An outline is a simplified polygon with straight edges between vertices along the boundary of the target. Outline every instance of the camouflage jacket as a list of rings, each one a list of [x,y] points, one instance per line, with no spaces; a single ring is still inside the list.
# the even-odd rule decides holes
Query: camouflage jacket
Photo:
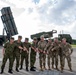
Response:
[[[47,42],[45,41],[39,41],[38,44],[38,49],[40,50],[44,50],[46,46]]]
[[[60,44],[62,42],[53,42],[52,45],[52,51],[55,52],[59,52]]]
[[[16,46],[14,52],[16,53],[20,53],[21,50],[18,48],[19,46],[23,47],[23,46],[22,42],[19,42],[19,43],[16,41],[14,42]]]
[[[33,49],[31,48],[31,53],[35,53],[35,52],[34,49],[36,49],[37,47],[38,49],[38,44],[33,42],[31,46],[32,47],[35,48]]]
[[[70,44],[68,43],[63,44],[65,43],[61,43],[61,47],[63,55],[68,56],[73,52],[73,50]]]
[[[9,44],[11,43],[9,42],[4,45],[5,53],[13,54],[14,50],[16,46],[13,42],[13,44]]]
[[[27,50],[27,51],[25,51],[23,49],[22,52],[24,55],[26,53],[27,55],[27,52],[28,51],[29,53],[29,47],[30,49],[31,45],[30,43],[23,42],[23,47],[26,47]]]
[[[49,52],[51,51],[52,47],[52,42],[50,43],[48,42],[45,48],[46,51]]]

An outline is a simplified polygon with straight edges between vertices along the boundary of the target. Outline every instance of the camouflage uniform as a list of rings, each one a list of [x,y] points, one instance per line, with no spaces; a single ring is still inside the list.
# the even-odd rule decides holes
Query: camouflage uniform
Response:
[[[37,43],[32,42],[34,43],[30,46],[34,48],[34,49],[31,48],[30,59],[30,66],[31,68],[35,66],[34,65],[36,60],[36,52],[33,50],[35,49],[38,47]]]
[[[7,61],[8,58],[9,60],[9,70],[12,70],[13,64],[13,55],[14,49],[16,45],[13,43],[14,44],[10,44],[9,42],[4,45],[5,51],[5,52],[2,63],[1,70],[4,70],[5,65]]]
[[[22,67],[20,67],[22,70],[23,64],[24,59],[25,61],[26,65],[25,63],[26,66],[26,70],[28,71],[28,67],[29,61],[28,62],[29,57],[29,53],[27,53],[27,51],[23,51],[22,49],[21,56],[21,61],[20,66]],[[30,49],[31,45],[30,43],[23,42],[23,47],[26,47],[28,51],[29,52],[29,47]]]
[[[65,69],[64,68],[65,62],[65,57],[67,60],[70,71],[72,71],[71,58],[71,56],[70,56],[73,51],[73,50],[70,44],[68,43],[64,43],[66,44],[61,43],[62,54],[61,65],[61,70]]]
[[[53,42],[52,45],[52,68],[54,68],[54,64],[55,64],[57,71],[58,69],[58,60],[59,50],[59,46],[60,42]]]
[[[20,42],[18,43],[17,41],[13,42],[17,45],[14,51],[13,63],[16,58],[16,69],[18,69],[19,68],[20,56],[21,49],[18,48],[19,46],[23,47],[22,42]]]
[[[41,71],[42,69],[42,65],[44,68],[45,69],[46,62],[45,64],[46,60],[46,54],[45,54],[41,52],[39,54],[39,60]],[[38,42],[38,46],[39,52],[40,50],[44,51],[45,48],[47,43],[46,41],[40,41]]]
[[[50,58],[52,58],[52,50],[51,52],[52,46],[52,42],[48,42],[45,49],[46,49],[46,50],[48,54],[48,60],[47,62],[48,66],[49,71],[50,69]]]

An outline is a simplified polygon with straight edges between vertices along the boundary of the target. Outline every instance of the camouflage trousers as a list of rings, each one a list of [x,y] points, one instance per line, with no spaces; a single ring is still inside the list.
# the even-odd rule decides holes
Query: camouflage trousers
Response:
[[[65,58],[67,60],[68,66],[71,70],[72,65],[71,64],[71,59],[70,55],[68,56],[63,55],[60,59],[61,69],[64,69],[65,63]]]
[[[27,68],[28,70],[29,60],[28,62],[29,58],[29,54],[27,53],[23,54],[25,53],[21,53],[21,58],[20,67],[23,68],[23,63],[25,59],[26,70]]]
[[[32,53],[31,51],[30,58],[30,67],[34,67],[34,66],[36,59],[36,53]]]
[[[19,52],[17,53],[18,52],[14,53],[13,58],[13,62],[14,62],[16,58],[16,66],[17,70],[19,67],[20,57],[20,53]]]
[[[6,54],[5,52],[3,59],[1,69],[5,70],[4,69],[5,65],[7,61],[8,58],[9,60],[9,69],[13,70],[12,69],[13,65],[13,54],[10,53]]]
[[[40,68],[44,67],[45,69],[46,61],[46,54],[40,53],[39,53],[39,58]]]
[[[52,67],[53,67],[55,63],[56,68],[58,68],[58,53],[54,52],[52,52]]]
[[[47,58],[48,60],[47,62],[48,66],[49,70],[50,68],[50,63],[51,63],[50,59],[52,58],[52,55],[53,54],[49,53]]]

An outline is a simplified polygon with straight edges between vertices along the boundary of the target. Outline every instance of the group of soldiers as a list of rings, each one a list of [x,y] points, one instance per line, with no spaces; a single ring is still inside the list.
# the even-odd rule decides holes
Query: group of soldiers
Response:
[[[60,41],[59,42],[58,38],[54,38],[54,39],[53,43],[51,39],[48,39],[48,43],[44,40],[44,36],[41,36],[41,39],[38,43],[39,56],[40,66],[41,70],[46,70],[46,54],[47,56],[48,61],[47,62],[48,66],[48,70],[55,69],[59,71],[58,65],[59,65],[58,61],[59,63],[59,59],[60,61],[60,71],[63,72],[65,64],[65,59],[67,59],[69,70],[72,71],[71,57],[71,55],[73,51],[73,49],[70,44],[66,42],[66,38],[64,38]],[[51,58],[52,61],[50,61]],[[49,66],[53,65],[52,66],[52,67]],[[54,66],[55,64],[55,68]]]
[[[5,43],[3,51],[3,59],[1,69],[1,75],[4,71],[4,70],[7,59],[9,59],[9,68],[8,72],[12,74],[13,73],[12,69],[13,71],[13,67],[15,59],[16,59],[16,67],[15,69],[18,73],[20,68],[21,71],[23,68],[23,63],[25,59],[26,71],[29,71],[28,69],[29,65],[29,52],[30,54],[30,71],[34,71],[35,71],[36,66],[35,68],[34,64],[35,66],[36,56],[38,52],[39,54],[39,60],[40,70],[42,71],[47,69],[46,66],[46,55],[48,60],[47,62],[48,66],[48,70],[50,70],[55,69],[59,71],[58,64],[59,58],[60,60],[60,69],[61,67],[60,71],[63,72],[65,64],[65,59],[67,59],[68,65],[71,72],[72,70],[71,59],[71,55],[73,51],[73,50],[70,44],[66,42],[66,39],[64,38],[60,41],[58,41],[58,38],[54,38],[54,41],[53,41],[50,39],[49,38],[47,43],[47,41],[45,41],[43,34],[40,38],[40,41],[38,41],[36,37],[33,38],[33,42],[31,43],[29,43],[29,39],[27,38],[26,37],[24,42],[21,42],[22,38],[22,36],[18,36],[18,40],[15,41],[13,37],[10,38],[10,41]],[[29,51],[30,49],[31,51],[31,52]],[[55,68],[54,66],[55,64]]]

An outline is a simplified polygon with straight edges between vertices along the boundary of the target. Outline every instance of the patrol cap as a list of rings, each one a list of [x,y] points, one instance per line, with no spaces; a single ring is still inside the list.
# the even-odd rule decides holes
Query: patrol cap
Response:
[[[24,39],[28,41],[29,39],[30,38],[26,38]]]
[[[61,39],[64,40],[66,40],[66,38]]]
[[[50,38],[48,38],[48,40],[53,40]]]
[[[14,37],[9,38],[13,40],[14,40]]]
[[[18,38],[22,38],[23,37],[19,35]]]
[[[40,38],[44,38],[44,35],[41,35]]]
[[[33,40],[37,40],[37,37],[34,37]]]

